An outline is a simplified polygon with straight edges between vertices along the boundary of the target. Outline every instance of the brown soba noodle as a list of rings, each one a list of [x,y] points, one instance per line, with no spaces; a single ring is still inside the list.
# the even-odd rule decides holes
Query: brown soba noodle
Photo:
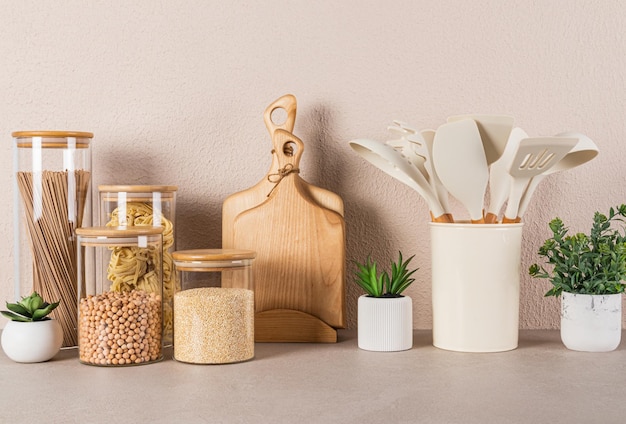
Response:
[[[61,304],[51,315],[62,325],[64,337],[63,346],[76,346],[78,341],[77,333],[77,244],[74,230],[81,226],[89,187],[90,172],[82,170],[75,170],[71,174],[66,171],[44,171],[35,174],[35,182],[32,172],[17,172],[17,180],[26,218],[28,239],[32,254],[33,268],[33,290],[38,291],[47,302],[60,300]],[[71,216],[76,216],[76,222],[72,222]]]

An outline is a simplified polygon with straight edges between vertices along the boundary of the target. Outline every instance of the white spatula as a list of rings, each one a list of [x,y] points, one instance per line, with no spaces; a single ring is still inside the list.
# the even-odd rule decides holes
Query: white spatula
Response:
[[[483,212],[484,196],[489,176],[488,167],[482,142],[476,122],[472,119],[464,119],[457,121],[443,124],[436,131],[433,144],[433,159],[436,173],[450,194],[460,201],[469,212],[472,223],[484,223]]]
[[[501,157],[505,149],[505,147],[514,123],[514,119],[512,116],[504,115],[474,114],[468,114],[466,115],[456,115],[448,118],[448,122],[455,122],[464,119],[473,119],[477,124],[483,144],[487,163],[490,165]]]

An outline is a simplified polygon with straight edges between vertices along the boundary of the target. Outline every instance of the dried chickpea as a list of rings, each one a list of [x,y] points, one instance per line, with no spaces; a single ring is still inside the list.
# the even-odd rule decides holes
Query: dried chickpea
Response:
[[[161,297],[154,293],[150,293],[140,290],[133,290],[129,292],[108,292],[95,296],[91,296],[81,299],[79,306],[79,357],[81,361],[88,364],[109,365],[127,365],[151,362],[162,359],[161,344],[162,324]]]

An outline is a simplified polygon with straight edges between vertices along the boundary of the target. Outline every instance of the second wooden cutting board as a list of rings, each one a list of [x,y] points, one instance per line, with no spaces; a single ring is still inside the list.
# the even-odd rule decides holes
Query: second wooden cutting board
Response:
[[[233,248],[233,225],[236,218],[240,213],[259,205],[266,200],[275,184],[267,178],[272,174],[277,173],[279,167],[277,154],[272,149],[272,162],[268,173],[256,184],[252,187],[227,197],[223,203],[222,212],[222,248]],[[271,139],[278,128],[293,133],[296,118],[297,104],[295,96],[287,93],[270,104],[264,112],[263,118]],[[332,192],[305,182],[301,187],[309,197],[321,206],[334,211],[343,216],[344,211],[342,198]],[[286,120],[281,124],[275,123],[272,118],[272,113],[278,109],[284,109]]]
[[[343,218],[338,212],[322,207],[309,196],[306,184],[298,175],[298,166],[304,147],[302,141],[289,132],[279,129],[274,132],[273,143],[279,162],[279,171],[275,177],[276,184],[267,200],[261,204],[238,215],[233,223],[233,246],[257,251],[254,267],[256,311],[260,312],[274,310],[290,310],[303,312],[318,318],[326,324],[336,328],[345,326],[345,226]],[[288,156],[283,152],[292,150],[283,148],[289,143],[293,148],[293,156]]]

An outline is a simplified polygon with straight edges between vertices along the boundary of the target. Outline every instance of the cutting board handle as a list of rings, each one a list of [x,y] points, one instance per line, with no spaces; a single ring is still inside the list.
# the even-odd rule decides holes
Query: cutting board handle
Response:
[[[297,108],[297,102],[295,96],[291,94],[287,94],[282,96],[269,105],[264,112],[264,122],[271,136],[272,136],[277,129],[282,129],[292,133],[294,128]],[[277,124],[272,119],[272,114],[277,109],[284,109],[286,113],[286,119],[283,123]]]
[[[297,137],[288,131],[281,129],[277,129],[274,133],[272,139],[274,152],[277,156],[280,169],[284,169],[289,166],[293,168],[296,173],[299,169],[299,165],[304,149],[304,143]]]

